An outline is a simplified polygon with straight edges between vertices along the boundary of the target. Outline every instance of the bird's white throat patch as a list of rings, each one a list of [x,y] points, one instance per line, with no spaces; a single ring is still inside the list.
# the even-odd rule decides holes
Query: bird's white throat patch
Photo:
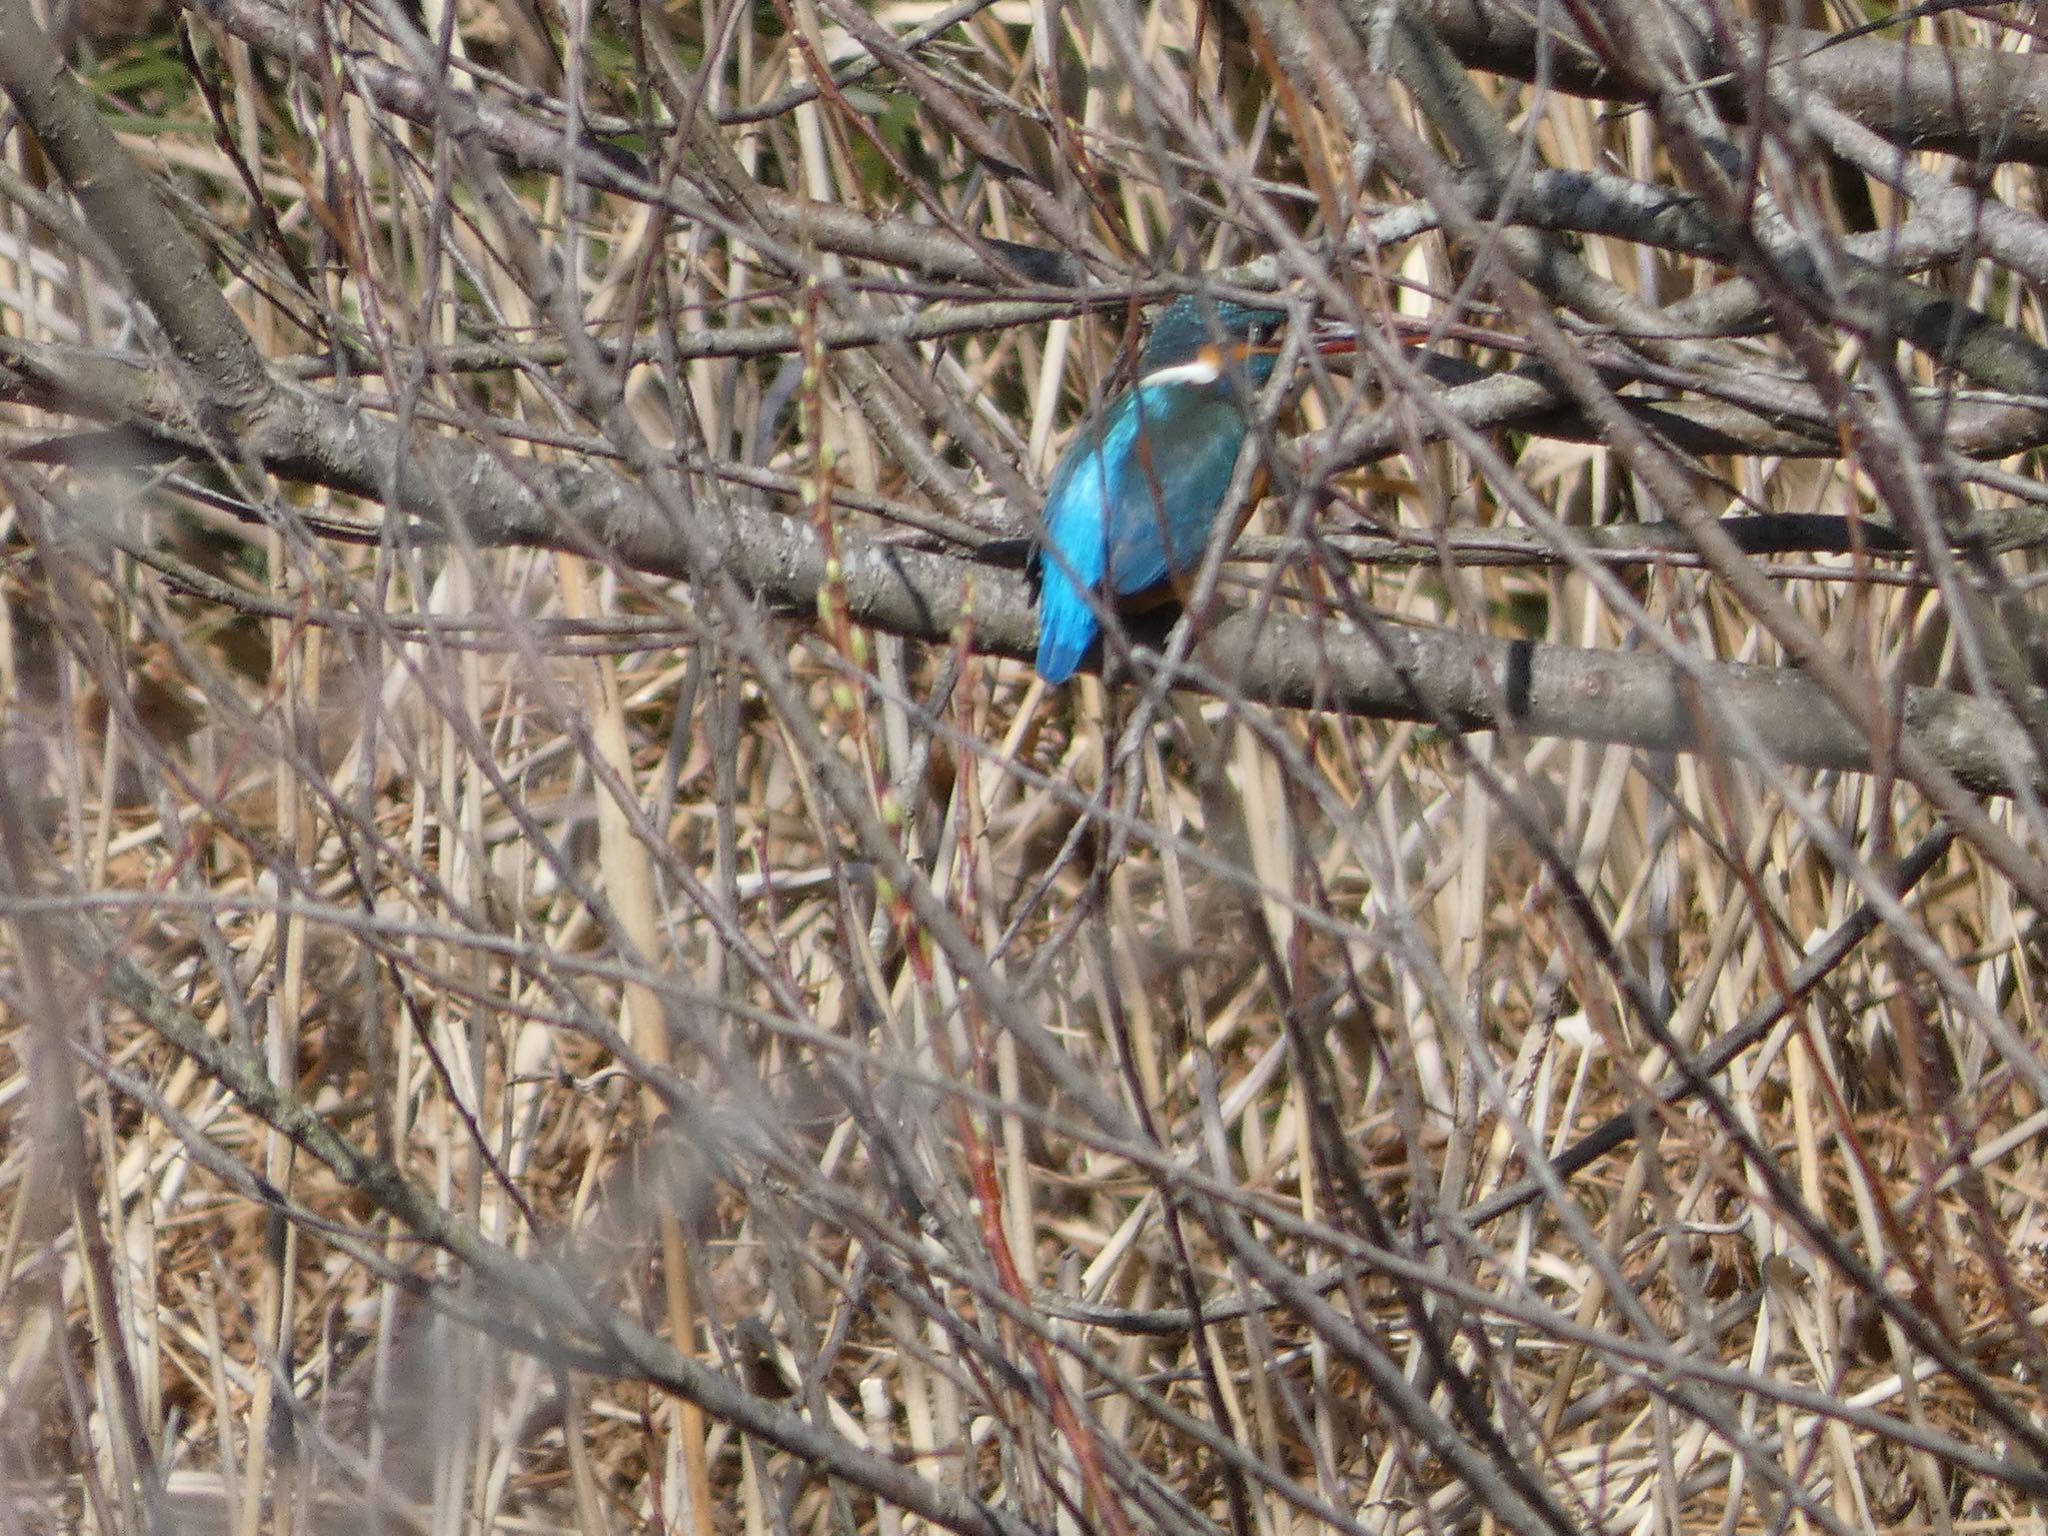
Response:
[[[1150,388],[1181,384],[1203,387],[1215,384],[1222,377],[1222,358],[1219,350],[1212,345],[1203,347],[1193,360],[1159,369],[1145,375],[1140,381],[1141,387]]]

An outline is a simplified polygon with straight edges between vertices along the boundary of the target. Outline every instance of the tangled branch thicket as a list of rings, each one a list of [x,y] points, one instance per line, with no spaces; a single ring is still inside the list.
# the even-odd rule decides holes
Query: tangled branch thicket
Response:
[[[1313,0],[607,5],[190,0],[177,11],[0,0],[0,673],[0,1007],[5,1009],[0,1530],[1283,1536],[1301,1533],[2043,1530],[2048,1485],[2040,910],[2048,893],[2048,652],[2037,615],[2048,416],[2048,80],[2027,6],[1739,10],[1736,0]],[[1085,412],[1121,385],[1147,305],[1188,290],[1287,306],[1293,351],[1250,436],[1274,489],[1235,549],[1213,548],[1172,611],[1112,624],[1097,673],[1057,690],[1035,681],[1028,548],[1046,469]],[[1360,328],[1356,360],[1309,355],[1312,315]]]

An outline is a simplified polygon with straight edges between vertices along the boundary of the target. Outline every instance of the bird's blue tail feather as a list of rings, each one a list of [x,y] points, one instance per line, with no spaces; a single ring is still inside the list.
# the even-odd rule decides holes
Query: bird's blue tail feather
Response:
[[[1063,683],[1074,673],[1096,637],[1099,623],[1085,598],[1054,560],[1046,560],[1040,603],[1040,632],[1035,671],[1050,684]]]

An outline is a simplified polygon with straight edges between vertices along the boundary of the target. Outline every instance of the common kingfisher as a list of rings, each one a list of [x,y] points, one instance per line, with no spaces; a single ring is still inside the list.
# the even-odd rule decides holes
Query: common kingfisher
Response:
[[[1154,320],[1141,350],[1136,382],[1081,428],[1054,471],[1045,502],[1037,673],[1049,683],[1060,684],[1074,673],[1100,630],[1097,615],[1085,594],[1094,591],[1111,604],[1144,597],[1200,562],[1247,436],[1248,391],[1265,385],[1276,368],[1285,313],[1183,295]],[[1356,333],[1323,328],[1315,336],[1318,352],[1349,351]]]

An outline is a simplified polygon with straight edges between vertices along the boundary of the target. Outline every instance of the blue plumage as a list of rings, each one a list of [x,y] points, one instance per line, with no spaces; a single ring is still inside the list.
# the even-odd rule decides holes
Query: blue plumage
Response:
[[[1108,602],[1139,596],[1199,563],[1246,437],[1245,403],[1233,387],[1233,378],[1256,387],[1271,376],[1278,356],[1269,345],[1284,316],[1221,302],[1206,306],[1184,296],[1160,314],[1146,340],[1137,382],[1080,430],[1053,474],[1046,500],[1037,672],[1049,683],[1063,682],[1076,670],[1098,634],[1098,620],[1084,592],[1097,592]]]

